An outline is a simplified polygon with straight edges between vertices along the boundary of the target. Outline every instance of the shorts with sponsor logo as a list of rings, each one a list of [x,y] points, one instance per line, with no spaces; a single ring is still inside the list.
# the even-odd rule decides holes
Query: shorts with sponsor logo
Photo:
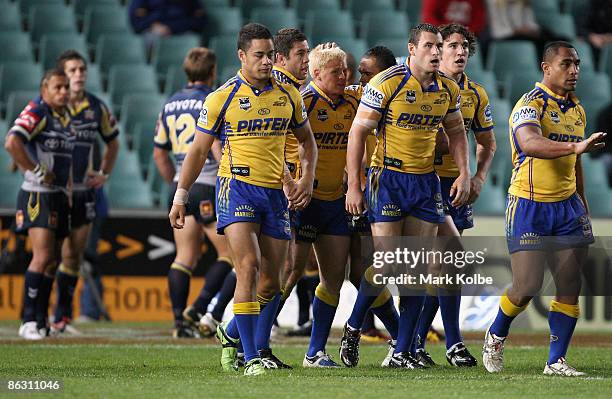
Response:
[[[73,191],[72,197],[71,218],[71,228],[74,229],[92,222],[95,218],[96,214],[95,193],[95,189]]]
[[[296,212],[296,240],[307,242],[315,242],[318,236],[323,234],[332,235],[350,236],[352,232],[351,227],[351,216],[345,211],[345,198],[344,197],[331,201],[321,200],[313,198],[305,209]]]
[[[510,253],[521,251],[559,249],[565,248],[582,247],[594,242],[591,223],[581,199],[576,193],[565,200],[556,202],[538,202],[508,194],[506,205],[506,236],[508,247]]]
[[[26,234],[29,229],[35,227],[46,228],[54,231],[57,238],[64,238],[68,236],[70,232],[70,225],[71,213],[68,198],[63,192],[54,192],[46,193],[25,191],[21,188],[18,194],[15,221],[16,229],[16,233],[21,234]]]
[[[277,239],[291,240],[291,230],[288,206],[288,202],[282,190],[257,186],[227,177],[217,177],[216,192],[217,230],[218,234],[223,234],[225,227],[233,223],[243,222],[259,223],[261,233]]]
[[[444,222],[444,212],[439,179],[435,172],[420,174],[405,173],[377,167],[371,167],[368,173],[368,178],[366,186],[366,198],[368,206],[368,213],[371,223],[397,221],[407,216],[412,216],[425,221],[438,224]]]
[[[194,216],[196,220],[199,224],[206,225],[216,221],[215,208],[215,186],[196,183],[191,188],[189,192],[188,202],[186,205],[186,216]],[[170,195],[168,199],[168,209],[171,209],[177,184],[173,183],[170,191]]]
[[[440,183],[445,215],[450,215],[457,229],[460,230],[470,229],[474,226],[473,219],[473,210],[471,205],[465,205],[458,207],[456,207],[451,204],[453,199],[450,196],[450,190],[456,178],[448,177],[440,177]]]

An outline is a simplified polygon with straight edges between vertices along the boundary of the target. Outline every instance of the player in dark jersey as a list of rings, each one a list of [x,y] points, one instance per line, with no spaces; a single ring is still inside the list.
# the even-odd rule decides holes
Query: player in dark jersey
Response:
[[[73,153],[72,173],[73,179],[71,215],[71,231],[62,248],[62,262],[59,266],[57,274],[57,304],[55,312],[54,322],[51,326],[51,333],[56,334],[73,330],[67,327],[72,317],[72,307],[74,291],[77,283],[80,269],[95,213],[95,190],[101,188],[106,182],[113,168],[119,148],[118,131],[116,120],[105,103],[96,96],[85,90],[87,78],[87,64],[85,58],[75,50],[68,50],[60,55],[57,61],[57,68],[65,72],[70,82],[70,98],[68,107],[76,135]],[[106,145],[99,170],[93,170],[93,154],[95,142],[99,136]]]
[[[49,296],[63,240],[69,234],[70,222],[69,187],[71,176],[72,153],[74,145],[74,133],[67,108],[69,96],[69,80],[63,71],[54,69],[45,73],[40,86],[41,97],[29,102],[14,123],[7,136],[5,147],[17,165],[24,173],[24,181],[18,194],[16,217],[16,232],[26,233],[31,243],[33,256],[25,275],[23,314],[23,322],[19,330],[19,335],[28,340],[39,340],[43,338],[37,326],[37,319],[44,323],[47,312]]]
[[[219,290],[226,276],[232,269],[233,265],[223,236],[216,235],[215,200],[215,183],[221,151],[220,142],[216,140],[210,153],[192,188],[187,210],[185,228],[173,230],[177,250],[177,254],[170,268],[168,281],[175,325],[174,338],[199,337],[197,329],[209,303]],[[212,91],[212,86],[216,76],[216,56],[211,50],[199,47],[189,50],[183,63],[183,68],[188,78],[187,86],[171,96],[164,106],[159,116],[154,141],[154,159],[161,176],[174,187],[168,202],[170,207],[184,158],[194,138],[196,123],[205,99]],[[214,247],[218,257],[206,275],[205,284],[194,304],[186,309],[190,278],[200,256],[202,229]],[[171,151],[177,164],[171,161],[169,155]]]

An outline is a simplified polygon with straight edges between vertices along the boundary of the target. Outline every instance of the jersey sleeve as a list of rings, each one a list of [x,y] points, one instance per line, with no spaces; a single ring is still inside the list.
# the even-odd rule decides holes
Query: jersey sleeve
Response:
[[[196,127],[196,131],[212,135],[219,139],[220,135],[224,117],[223,113],[224,99],[226,97],[222,91],[218,91],[208,95],[200,112]]]
[[[298,90],[291,86],[288,88],[288,92],[294,106],[290,128],[295,129],[301,127],[308,121],[308,117],[306,108],[303,97]]]
[[[542,104],[540,100],[536,99],[529,99],[526,94],[518,102],[513,110],[510,120],[510,125],[513,132],[515,132],[521,127],[530,125],[535,126],[541,129],[540,117],[542,110]]]
[[[9,130],[9,134],[14,134],[21,138],[25,142],[31,141],[46,125],[46,114],[42,105],[34,101],[30,101],[14,122],[13,127]]]
[[[473,123],[472,124],[472,129],[475,133],[479,133],[489,131],[494,128],[494,123],[492,115],[492,111],[488,96],[485,90],[480,86],[476,86],[475,89],[479,99]]]
[[[100,101],[101,116],[100,132],[105,143],[109,142],[116,138],[119,133],[117,122],[114,116],[106,104]]]
[[[171,149],[171,142],[168,133],[168,129],[164,120],[163,119],[163,112],[160,112],[157,119],[154,139],[154,146],[165,150],[170,151]]]
[[[387,78],[386,70],[374,76],[362,91],[360,104],[382,113],[386,107],[394,91],[392,84],[396,80]]]

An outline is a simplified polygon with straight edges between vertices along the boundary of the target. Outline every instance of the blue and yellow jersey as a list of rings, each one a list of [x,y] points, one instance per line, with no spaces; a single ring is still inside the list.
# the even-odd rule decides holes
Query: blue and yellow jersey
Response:
[[[197,130],[220,138],[222,142],[222,155],[218,175],[222,177],[230,177],[253,185],[278,189],[282,187],[282,177],[284,169],[285,145],[286,137],[295,128],[303,126],[308,120],[300,92],[295,87],[278,82],[274,79],[262,90],[250,85],[240,73],[207,97],[197,123]]]
[[[350,86],[346,88],[343,96],[335,103],[312,81],[302,93],[309,120],[317,145],[318,153],[313,194],[314,199],[332,201],[342,197],[343,193],[343,178],[346,162],[346,154],[349,131],[357,110],[362,90],[361,86]]]
[[[406,173],[423,174],[433,171],[435,143],[437,131],[446,115],[459,110],[460,101],[459,86],[451,79],[435,74],[433,82],[427,89],[423,90],[419,82],[412,75],[407,64],[402,64],[390,68],[377,74],[364,89],[361,103],[381,113],[381,118],[377,130],[378,140],[370,166],[386,168]]]
[[[87,173],[93,169],[93,151],[95,141],[99,135],[106,144],[116,138],[119,133],[116,120],[110,110],[105,103],[93,94],[86,92],[82,101],[78,105],[68,106],[76,136],[72,159],[73,189],[77,191],[87,190],[86,181]]]
[[[213,90],[206,85],[188,85],[170,97],[164,106],[158,118],[154,140],[155,146],[172,152],[176,163],[176,173],[173,181],[178,181],[182,165],[189,148],[195,137],[196,124],[206,98]],[[211,185],[215,185],[218,168],[218,163],[210,150],[205,164],[197,178],[195,183]]]
[[[51,186],[39,184],[27,172],[22,186],[22,190],[37,192],[56,192],[62,190],[66,190],[71,176],[72,160],[75,138],[75,133],[68,110],[63,114],[59,114],[38,97],[28,103],[28,104],[15,121],[13,127],[9,130],[9,134],[16,134],[25,144],[26,150],[30,158],[36,163],[43,165],[55,174],[55,179]]]
[[[292,133],[286,136],[285,153],[285,160],[288,166],[288,167],[294,178],[299,176],[299,171],[300,163],[299,165],[298,143],[297,139]],[[272,75],[278,82],[294,86],[298,90],[304,84],[288,71],[283,68],[278,66],[273,66]]]
[[[555,159],[543,159],[526,156],[522,151],[516,137],[516,132],[520,127],[529,125],[540,128],[543,137],[560,142],[581,142],[585,136],[586,116],[584,109],[572,92],[567,99],[557,95],[541,83],[536,83],[535,88],[521,97],[514,107],[509,120],[510,125],[509,136],[512,147],[512,156],[513,170],[509,193],[518,197],[540,202],[555,202],[567,199],[576,191],[576,178],[575,174],[576,154],[569,155]]]

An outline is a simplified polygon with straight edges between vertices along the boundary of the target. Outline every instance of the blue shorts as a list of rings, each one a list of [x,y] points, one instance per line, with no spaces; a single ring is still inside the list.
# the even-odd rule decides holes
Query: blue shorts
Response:
[[[470,229],[474,226],[473,219],[473,210],[470,204],[458,207],[455,207],[451,204],[453,199],[451,199],[450,194],[451,186],[457,178],[447,177],[440,177],[441,192],[444,206],[444,212],[451,217],[457,229],[460,230]]]
[[[287,199],[281,189],[274,189],[257,186],[234,179],[225,177],[217,177],[216,188],[217,195],[216,200],[217,222],[217,234],[224,234],[225,227],[235,222],[247,222],[260,224],[260,233],[278,239],[291,240],[291,232]]]
[[[215,212],[215,186],[205,184],[197,183],[192,185],[191,189],[189,191],[189,197],[186,206],[186,216],[193,216],[198,223],[202,225],[207,225],[216,221]],[[168,210],[172,209],[172,204],[177,186],[177,184],[173,182],[168,198]]]
[[[92,189],[73,191],[72,196],[71,219],[71,228],[75,229],[84,225],[90,224],[96,217],[95,200],[95,189]]]
[[[552,249],[549,244],[554,245],[555,249],[578,247],[586,246],[594,242],[590,219],[581,200],[575,192],[569,199],[557,202],[536,202],[509,194],[506,203],[506,236],[509,252]]]
[[[27,234],[28,229],[37,227],[49,229],[55,232],[56,238],[61,239],[66,237],[70,234],[71,220],[71,209],[67,195],[61,192],[31,192],[20,189],[18,194],[16,215],[15,218],[16,227],[15,231],[19,234]]]
[[[431,223],[443,223],[445,218],[444,213],[439,179],[435,172],[424,174],[414,174],[394,171],[384,168],[373,167],[369,169],[366,187],[366,197],[370,223],[398,221],[407,216],[412,216]]]
[[[315,242],[317,238],[320,234],[349,236],[352,234],[351,227],[351,216],[345,211],[345,197],[331,201],[312,199],[308,206],[303,210],[296,212],[296,241]]]

